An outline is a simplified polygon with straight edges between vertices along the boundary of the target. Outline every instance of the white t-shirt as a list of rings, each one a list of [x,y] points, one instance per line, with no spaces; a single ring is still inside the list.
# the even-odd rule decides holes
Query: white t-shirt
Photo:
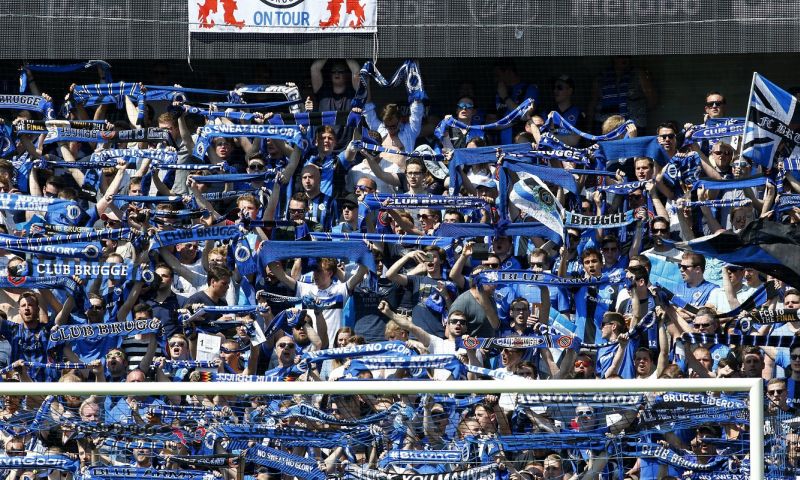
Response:
[[[296,295],[300,296],[309,295],[326,298],[333,297],[340,297],[340,303],[343,307],[350,295],[348,290],[346,281],[332,284],[325,290],[321,290],[313,283],[298,282],[296,288]],[[329,345],[335,345],[335,337],[336,333],[341,326],[343,313],[343,308],[329,309],[321,311],[324,318],[328,329]]]

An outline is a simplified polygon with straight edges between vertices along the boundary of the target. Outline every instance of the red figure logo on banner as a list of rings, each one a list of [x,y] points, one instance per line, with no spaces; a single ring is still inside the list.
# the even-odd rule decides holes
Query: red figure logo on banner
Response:
[[[209,18],[211,14],[216,13],[218,9],[220,0],[204,0],[203,3],[198,4],[199,7],[198,18],[201,28],[212,28],[215,24],[214,20]],[[226,25],[233,26],[240,28],[244,28],[244,21],[236,20],[234,13],[237,9],[237,0],[221,0],[223,11],[223,20]]]
[[[329,0],[327,9],[330,14],[328,20],[320,22],[320,27],[324,28],[340,26],[340,13],[343,2],[345,4],[345,14],[354,14],[355,18],[348,26],[355,28],[362,27],[365,20],[364,10],[359,0]]]

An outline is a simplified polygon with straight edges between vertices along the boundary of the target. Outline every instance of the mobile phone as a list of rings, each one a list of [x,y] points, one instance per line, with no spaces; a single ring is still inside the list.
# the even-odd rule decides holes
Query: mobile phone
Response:
[[[489,246],[484,243],[477,243],[472,245],[472,258],[476,260],[485,260],[489,258]]]

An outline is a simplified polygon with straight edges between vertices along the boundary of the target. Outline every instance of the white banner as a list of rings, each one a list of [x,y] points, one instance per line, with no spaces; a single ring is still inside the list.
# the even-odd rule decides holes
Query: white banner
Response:
[[[190,32],[292,33],[371,33],[376,31],[377,21],[377,0],[188,0]]]

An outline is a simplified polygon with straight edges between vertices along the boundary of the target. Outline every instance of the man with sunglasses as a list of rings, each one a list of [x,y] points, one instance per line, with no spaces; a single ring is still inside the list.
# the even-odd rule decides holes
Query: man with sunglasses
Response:
[[[359,231],[358,216],[358,207],[359,203],[356,195],[351,193],[340,199],[338,202],[340,209],[340,214],[339,219],[341,221],[330,230],[334,233],[343,233]]]
[[[446,129],[442,142],[442,149],[451,149],[466,148],[468,144],[472,139],[481,137],[478,132],[474,132],[468,129],[461,129],[453,126]],[[471,97],[464,96],[459,99],[456,104],[456,112],[455,119],[469,126],[472,125],[473,119],[476,111],[475,102]]]

